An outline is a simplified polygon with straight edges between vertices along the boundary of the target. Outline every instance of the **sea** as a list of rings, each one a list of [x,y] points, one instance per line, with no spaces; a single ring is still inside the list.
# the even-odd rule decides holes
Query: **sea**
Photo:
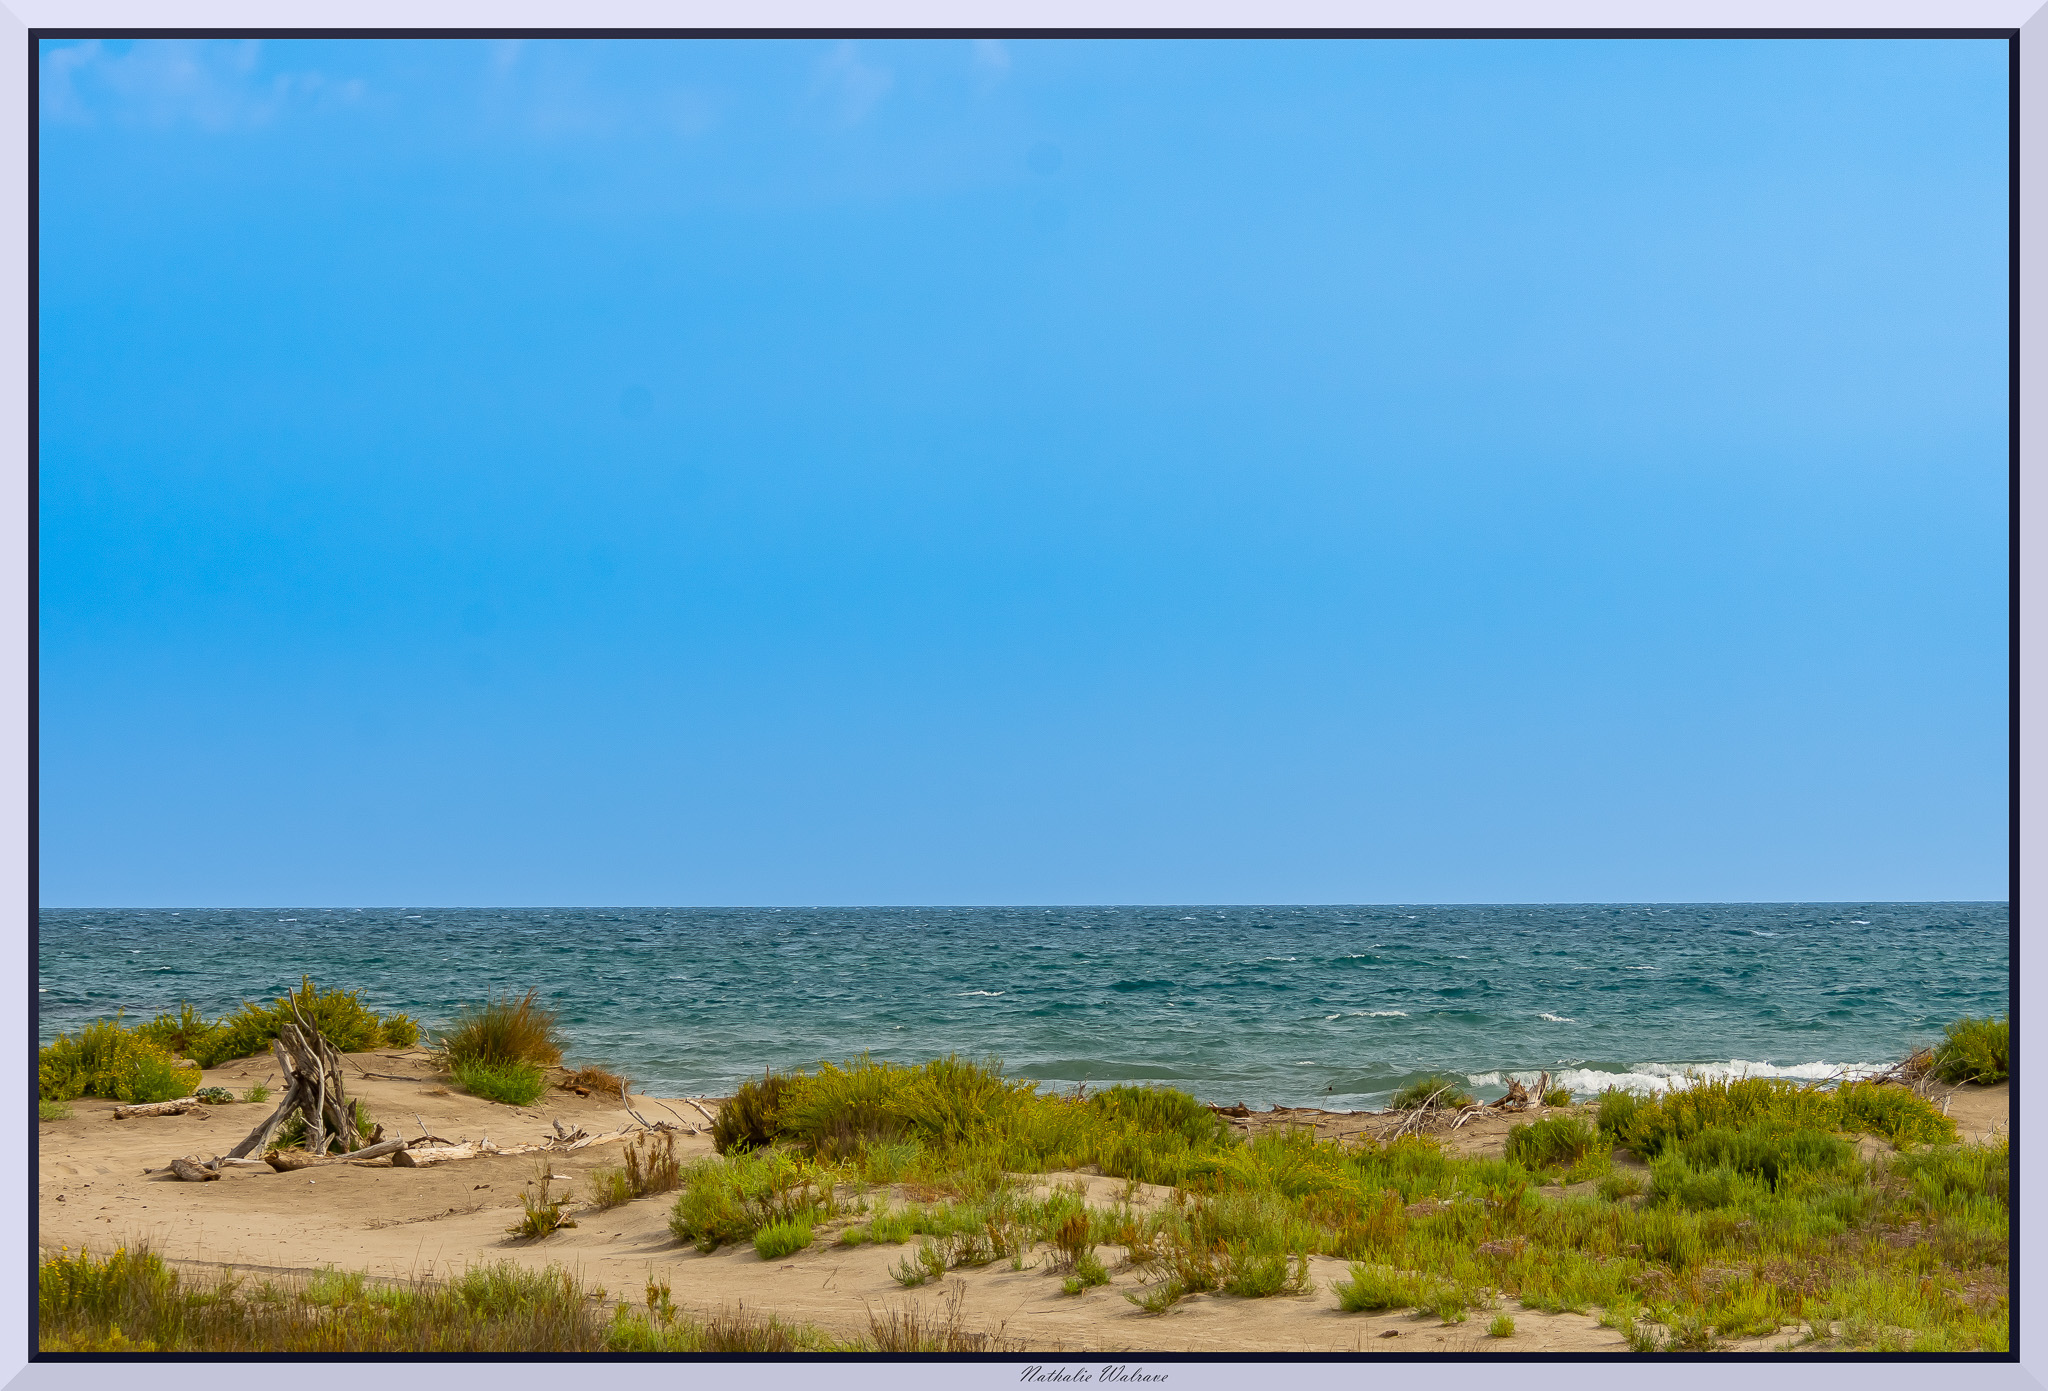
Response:
[[[1125,1083],[1174,1086],[1212,1103],[1375,1109],[1406,1084],[1438,1070],[1462,1075],[1483,1100],[1544,1071],[1583,1097],[1612,1085],[1656,1093],[1697,1076],[1772,1076],[1818,1080],[1858,1075],[1897,1060],[1960,1015],[2004,1014],[2010,1005],[2009,912],[2005,902],[1964,903],[1034,907],[49,909],[39,913],[37,1006],[42,1041],[116,1013],[135,1023],[188,1002],[210,1016],[281,994],[309,974],[320,987],[358,990],[366,1006],[445,1025],[465,1006],[533,990],[558,1016],[570,1065],[605,1064],[652,1096],[724,1096],[746,1077],[869,1056],[908,1063],[951,1054],[999,1061],[1008,1074],[1063,1092]]]

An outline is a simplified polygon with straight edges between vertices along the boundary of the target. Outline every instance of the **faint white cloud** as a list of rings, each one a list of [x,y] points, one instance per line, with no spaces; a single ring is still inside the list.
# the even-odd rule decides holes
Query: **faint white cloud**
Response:
[[[841,41],[817,66],[817,88],[829,101],[837,118],[845,124],[854,124],[866,118],[888,93],[895,79],[888,69],[863,61],[852,41]]]
[[[317,70],[263,73],[261,41],[236,42],[140,41],[118,52],[97,41],[51,50],[42,56],[41,110],[45,119],[80,124],[110,123],[160,126],[193,125],[205,130],[221,131],[265,124],[292,106],[356,102],[367,90],[361,79],[335,79]]]
[[[978,39],[971,42],[972,60],[975,68],[985,79],[992,78],[998,79],[1007,73],[1011,65],[1011,59],[1006,47],[1000,40]]]

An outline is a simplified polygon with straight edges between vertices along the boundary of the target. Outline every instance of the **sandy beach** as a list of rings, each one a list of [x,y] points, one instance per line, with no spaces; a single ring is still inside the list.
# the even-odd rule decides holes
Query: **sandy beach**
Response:
[[[542,1154],[494,1155],[422,1168],[392,1168],[388,1159],[284,1173],[231,1167],[219,1182],[182,1183],[161,1170],[179,1155],[208,1159],[231,1148],[269,1111],[269,1103],[196,1107],[185,1115],[113,1119],[113,1101],[78,1099],[70,1119],[39,1123],[39,1241],[43,1249],[147,1245],[174,1265],[202,1276],[228,1266],[257,1278],[297,1276],[329,1267],[395,1280],[448,1276],[476,1264],[509,1260],[535,1268],[559,1264],[607,1300],[641,1304],[648,1282],[666,1283],[677,1306],[701,1315],[744,1307],[850,1338],[867,1330],[871,1312],[957,1300],[963,1321],[1034,1350],[1079,1352],[1342,1351],[1624,1351],[1625,1339],[1592,1316],[1514,1308],[1515,1336],[1488,1339],[1482,1320],[1447,1326],[1406,1313],[1342,1313],[1328,1289],[1348,1271],[1345,1261],[1310,1257],[1311,1293],[1253,1300],[1214,1293],[1189,1296],[1163,1315],[1147,1314],[1122,1297],[1144,1278],[1104,1247],[1112,1283],[1072,1297],[1043,1269],[1012,1270],[1007,1262],[951,1272],[944,1283],[908,1291],[888,1274],[907,1248],[892,1245],[836,1246],[832,1236],[854,1216],[821,1227],[815,1245],[780,1260],[764,1261],[747,1245],[703,1255],[669,1233],[670,1194],[598,1211],[588,1200],[590,1173],[620,1160],[618,1142],[544,1156],[579,1225],[536,1241],[507,1234],[542,1163]],[[453,1090],[425,1051],[353,1054],[349,1089],[391,1133],[489,1141],[506,1148],[549,1140],[561,1128],[604,1135],[636,1124],[619,1101],[552,1088],[533,1107],[507,1107]],[[1309,1124],[1322,1139],[1387,1133],[1401,1116],[1278,1108],[1225,1118],[1241,1133]],[[2009,1088],[1939,1089],[1964,1141],[1986,1143],[2009,1128]],[[1438,1138],[1448,1154],[1498,1156],[1516,1116],[1482,1115]],[[641,1115],[684,1125],[675,1146],[684,1160],[714,1153],[700,1115],[688,1104],[630,1097]],[[206,1072],[202,1084],[242,1091],[276,1077],[269,1058],[244,1059]],[[1124,1182],[1090,1173],[1049,1173],[1024,1182],[1085,1184],[1091,1203],[1108,1204],[1127,1192]],[[1138,1184],[1131,1203],[1142,1210],[1168,1200],[1171,1190]],[[1792,1339],[1784,1333],[1731,1346],[1782,1347]],[[899,1203],[930,1196],[897,1187],[890,1196]]]

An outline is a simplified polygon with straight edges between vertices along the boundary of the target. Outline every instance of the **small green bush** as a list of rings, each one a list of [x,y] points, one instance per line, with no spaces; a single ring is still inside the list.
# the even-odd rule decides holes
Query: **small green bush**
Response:
[[[812,1245],[813,1229],[808,1217],[798,1216],[767,1223],[755,1232],[753,1242],[758,1255],[764,1260],[774,1260]]]
[[[259,1083],[249,1087],[242,1097],[242,1102],[259,1104],[268,1100],[270,1093],[268,1087]]]
[[[1105,1265],[1090,1251],[1076,1261],[1072,1275],[1065,1278],[1062,1283],[1063,1292],[1070,1295],[1077,1295],[1089,1288],[1107,1285],[1111,1281]]]
[[[1935,1047],[1932,1066],[1935,1075],[1945,1082],[1994,1084],[2008,1079],[2009,1019],[1964,1017],[1945,1027],[1943,1041]]]
[[[63,1035],[39,1052],[39,1098],[60,1102],[83,1096],[97,1096],[129,1103],[158,1102],[191,1095],[201,1077],[198,1068],[176,1066],[168,1050],[124,1026],[117,1018],[95,1021],[82,1027],[76,1036]]]
[[[161,1015],[144,1027],[158,1039],[176,1043],[184,1054],[208,1069],[234,1059],[262,1054],[293,1016],[288,1001],[296,1003],[301,1013],[309,1017],[329,1044],[344,1053],[364,1052],[382,1046],[408,1046],[417,1040],[417,1024],[400,1013],[381,1018],[361,1003],[360,991],[318,990],[309,976],[302,976],[301,987],[267,1007],[245,1001],[239,1010],[207,1025],[188,1004],[181,1005],[179,1016]]]
[[[1551,1117],[1529,1124],[1517,1124],[1512,1127],[1506,1140],[1505,1155],[1509,1161],[1530,1170],[1575,1164],[1593,1151],[1599,1140],[1599,1134],[1582,1119],[1575,1117]]]
[[[68,1101],[38,1100],[38,1117],[40,1121],[54,1121],[72,1118],[73,1111]]]
[[[1645,1098],[1634,1092],[1617,1088],[1607,1088],[1598,1095],[1597,1125],[1603,1137],[1611,1144],[1625,1143],[1624,1136],[1631,1126],[1637,1113],[1645,1104]]]
[[[1472,1104],[1474,1098],[1464,1090],[1464,1079],[1447,1074],[1432,1074],[1400,1090],[1390,1102],[1390,1110],[1411,1110],[1426,1107],[1434,1109],[1452,1109]]]
[[[1616,1173],[1602,1180],[1599,1189],[1601,1196],[1609,1201],[1616,1201],[1641,1194],[1643,1190],[1643,1181],[1637,1173]]]
[[[202,1088],[193,1094],[195,1099],[203,1105],[215,1105],[232,1104],[237,1100],[231,1090],[216,1086]]]
[[[771,1149],[760,1151],[736,1151],[724,1159],[703,1158],[682,1167],[680,1177],[682,1191],[672,1209],[669,1223],[672,1234],[708,1253],[723,1245],[745,1242],[764,1226],[801,1217],[813,1223],[835,1212],[829,1176],[785,1151]]]
[[[1558,1087],[1544,1093],[1541,1098],[1541,1104],[1546,1107],[1557,1108],[1569,1107],[1572,1103],[1572,1094],[1568,1088]]]
[[[1724,1127],[1711,1127],[1678,1144],[1677,1150],[1696,1171],[1704,1172],[1721,1168],[1760,1179],[1774,1188],[1785,1178],[1797,1173],[1841,1171],[1855,1162],[1855,1150],[1841,1138],[1815,1129],[1778,1130],[1766,1125],[1757,1125],[1739,1131]]]
[[[732,1097],[720,1107],[713,1126],[712,1137],[715,1150],[722,1155],[736,1149],[741,1151],[763,1149],[774,1143],[781,1133],[782,1115],[793,1087],[792,1078],[769,1071],[761,1079],[744,1081]]]
[[[452,1069],[467,1062],[491,1065],[525,1064],[537,1067],[552,1067],[561,1063],[562,1044],[557,1025],[558,1013],[539,1006],[536,990],[531,989],[519,1001],[506,996],[477,1007],[463,1007],[452,1026],[440,1035],[440,1046]]]
[[[1488,1330],[1488,1336],[1492,1338],[1504,1339],[1513,1336],[1515,1329],[1515,1321],[1510,1315],[1502,1314],[1493,1319]]]
[[[1333,1284],[1332,1288],[1344,1312],[1375,1312],[1395,1309],[1434,1307],[1440,1295],[1433,1283],[1423,1278],[1383,1267],[1354,1262],[1350,1268],[1351,1280]]]
[[[487,1100],[515,1106],[531,1105],[546,1089],[545,1077],[538,1067],[526,1062],[497,1063],[480,1061],[456,1062],[451,1069],[455,1080],[463,1089]]]

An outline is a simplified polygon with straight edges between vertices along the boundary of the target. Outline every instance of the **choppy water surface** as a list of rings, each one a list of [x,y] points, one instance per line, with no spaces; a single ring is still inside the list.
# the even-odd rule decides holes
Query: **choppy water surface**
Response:
[[[910,1062],[948,1053],[1001,1057],[1012,1073],[1050,1085],[1167,1082],[1212,1101],[1370,1107],[1425,1071],[1453,1069],[1495,1095],[1507,1071],[1553,1070],[1581,1093],[1616,1083],[1656,1089],[1691,1067],[1812,1077],[1891,1060],[1959,1015],[2004,1012],[2008,999],[2008,906],[1963,904],[751,909],[492,909],[44,910],[40,915],[38,998],[42,1039],[120,1009],[143,1018],[187,1000],[211,1014],[280,993],[308,972],[323,986],[359,987],[371,1006],[444,1022],[462,1004],[533,987],[561,1014],[572,1062],[606,1062],[653,1094],[724,1094],[745,1075],[863,1053]]]

